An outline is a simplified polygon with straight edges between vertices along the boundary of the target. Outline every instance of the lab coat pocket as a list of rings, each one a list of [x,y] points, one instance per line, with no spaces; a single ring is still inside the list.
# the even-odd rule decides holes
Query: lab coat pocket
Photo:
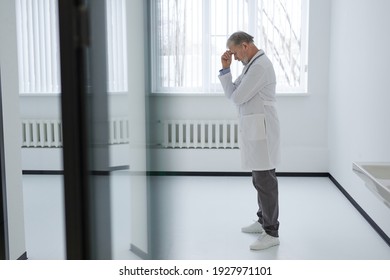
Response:
[[[265,114],[253,114],[251,115],[244,115],[241,117],[242,133],[244,137],[248,140],[261,140],[266,139]]]

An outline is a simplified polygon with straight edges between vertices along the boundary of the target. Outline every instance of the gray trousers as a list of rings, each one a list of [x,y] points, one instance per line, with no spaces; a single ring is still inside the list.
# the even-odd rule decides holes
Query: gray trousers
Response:
[[[279,226],[278,216],[279,216],[278,189],[278,181],[275,173],[275,169],[270,170],[262,171],[252,171],[252,177],[253,185],[257,191],[258,207],[257,217],[258,215],[258,221],[263,227],[266,233],[272,236],[277,237],[279,236],[278,232]]]

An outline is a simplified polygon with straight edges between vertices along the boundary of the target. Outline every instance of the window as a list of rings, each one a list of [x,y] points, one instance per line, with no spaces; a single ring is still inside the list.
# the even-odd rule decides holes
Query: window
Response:
[[[220,68],[220,55],[226,50],[226,41],[230,34],[239,30],[245,31],[254,36],[256,45],[265,51],[273,62],[277,78],[277,93],[301,93],[307,91],[308,0],[156,0],[151,2],[152,88],[153,93],[218,93],[223,92],[217,76]],[[240,75],[242,67],[237,63],[232,63],[232,71],[234,76]]]
[[[19,92],[25,94],[57,94],[61,92],[60,62],[59,51],[58,0],[42,0],[38,1],[24,0],[16,0],[17,31],[18,47],[19,79]],[[127,92],[128,88],[127,79],[127,63],[126,6],[126,0],[106,0],[107,22],[107,64],[108,68],[107,73],[108,92]]]
[[[59,59],[58,11],[58,5],[56,0],[42,1],[35,1],[17,0],[16,3],[18,56],[19,70],[19,89],[20,93],[60,93],[61,89]]]

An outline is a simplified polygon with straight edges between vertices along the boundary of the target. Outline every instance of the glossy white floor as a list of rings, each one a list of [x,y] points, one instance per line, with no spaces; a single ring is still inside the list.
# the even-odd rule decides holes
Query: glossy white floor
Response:
[[[371,227],[331,182],[326,178],[299,178],[283,177],[279,178],[280,208],[280,246],[263,251],[255,252],[249,250],[249,246],[258,236],[241,233],[239,229],[255,220],[256,204],[255,191],[251,184],[251,177],[153,177],[151,181],[153,229],[152,233],[154,257],[158,259],[301,259],[390,259],[390,249]],[[45,176],[31,175],[23,177],[24,189],[27,251],[29,259],[61,259],[65,258],[62,185],[61,176]],[[130,180],[126,175],[113,176],[113,218],[112,229],[114,238],[113,245],[114,250],[113,257],[117,259],[137,259],[129,250],[130,230],[128,220],[130,208],[128,204],[130,194],[129,190]]]

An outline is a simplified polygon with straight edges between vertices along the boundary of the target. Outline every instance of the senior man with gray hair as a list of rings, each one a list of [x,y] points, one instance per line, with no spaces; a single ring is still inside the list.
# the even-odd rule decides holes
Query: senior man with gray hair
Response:
[[[276,167],[280,160],[280,143],[279,122],[275,104],[276,100],[275,95],[276,79],[273,65],[262,49],[257,48],[251,35],[241,31],[232,34],[227,41],[227,50],[221,56],[222,69],[220,71],[219,78],[226,96],[237,106],[239,116],[241,160],[243,168],[251,170],[253,184],[257,192],[258,209],[257,214],[258,220],[241,230],[246,233],[260,234],[256,242],[250,245],[251,250],[263,250],[280,244],[279,237],[279,225],[278,182],[275,172]],[[240,76],[233,83],[230,68],[233,55],[235,60],[241,61],[244,67]]]

